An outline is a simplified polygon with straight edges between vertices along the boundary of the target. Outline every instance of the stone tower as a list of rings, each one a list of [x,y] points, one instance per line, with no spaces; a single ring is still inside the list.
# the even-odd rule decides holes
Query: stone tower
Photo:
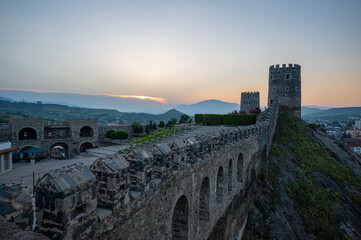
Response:
[[[289,64],[287,67],[286,64],[282,64],[282,68],[278,65],[274,65],[270,66],[269,71],[269,85],[268,106],[274,103],[278,102],[280,107],[280,111],[285,112],[293,116],[301,118],[301,66],[296,64]]]
[[[247,113],[252,110],[260,107],[259,100],[259,92],[242,92],[241,95],[241,105],[240,110],[245,112]]]

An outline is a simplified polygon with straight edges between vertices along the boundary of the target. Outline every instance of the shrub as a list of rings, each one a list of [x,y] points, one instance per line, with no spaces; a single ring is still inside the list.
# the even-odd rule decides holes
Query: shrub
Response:
[[[252,125],[256,123],[256,120],[258,115],[256,114],[229,114],[227,115],[223,115],[223,124],[226,125]]]
[[[127,139],[128,137],[128,133],[125,131],[121,130],[117,131],[113,130],[108,130],[110,131],[107,131],[105,135],[107,138],[114,139]]]
[[[222,125],[223,123],[223,115],[219,114],[203,114],[202,120],[203,118],[203,124],[208,125]]]
[[[203,121],[203,117],[202,119],[203,114],[195,114],[195,120],[196,124],[202,123]]]
[[[114,139],[114,134],[115,130],[108,130],[105,135],[107,138]]]
[[[128,137],[128,133],[126,131],[120,130],[121,131],[117,131],[113,134],[115,135],[115,139],[127,139]]]
[[[196,123],[202,123],[206,125],[223,125],[221,124],[228,125],[252,125],[256,123],[257,118],[258,114],[223,114],[225,115],[217,114],[197,114],[196,113],[195,118]]]

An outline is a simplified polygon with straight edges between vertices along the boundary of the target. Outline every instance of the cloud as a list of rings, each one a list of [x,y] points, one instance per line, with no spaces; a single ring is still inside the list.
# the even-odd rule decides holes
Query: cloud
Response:
[[[46,93],[56,93],[75,94],[83,95],[96,96],[105,96],[117,98],[130,98],[142,100],[148,100],[158,102],[164,104],[168,103],[168,100],[164,98],[147,96],[127,95],[110,94],[102,93],[90,93],[72,92],[60,91],[46,90],[26,89],[20,89],[4,88],[0,88],[0,90],[11,91],[22,91],[27,92]]]

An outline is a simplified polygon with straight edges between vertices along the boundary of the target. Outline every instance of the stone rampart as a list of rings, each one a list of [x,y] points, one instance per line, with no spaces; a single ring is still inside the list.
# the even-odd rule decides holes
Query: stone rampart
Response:
[[[255,125],[235,127],[201,127],[177,138],[169,138],[147,147],[135,149],[124,155],[97,159],[90,168],[94,175],[87,181],[77,182],[70,174],[64,174],[71,170],[62,169],[64,181],[72,184],[71,189],[90,189],[93,197],[89,198],[89,190],[82,192],[70,190],[65,195],[59,187],[55,187],[50,174],[46,175],[37,182],[36,193],[46,197],[48,209],[44,211],[44,198],[37,196],[36,207],[37,213],[43,212],[48,214],[37,214],[38,231],[48,236],[60,239],[65,237],[96,239],[102,238],[113,239],[205,239],[209,237],[220,236],[237,239],[242,235],[242,228],[247,218],[247,210],[252,201],[251,188],[259,173],[268,166],[267,159],[278,115],[278,107],[273,103],[267,111],[260,114]],[[46,218],[58,216],[60,210],[50,204],[69,197],[69,212],[61,213],[68,218],[57,217],[51,220]],[[225,225],[225,231],[219,231],[217,227],[222,225],[221,221],[231,206],[236,214],[231,220],[232,224]],[[89,199],[90,203],[77,203],[78,195],[73,202],[72,192],[79,194],[81,199]],[[79,221],[87,216],[94,222]],[[94,199],[94,188],[89,188],[92,184],[96,186],[96,196]],[[98,208],[94,211],[93,205],[96,200]],[[66,235],[59,233],[68,229]]]

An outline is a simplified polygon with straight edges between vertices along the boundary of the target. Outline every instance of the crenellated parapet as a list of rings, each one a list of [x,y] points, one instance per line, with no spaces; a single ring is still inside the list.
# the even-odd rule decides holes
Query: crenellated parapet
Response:
[[[258,167],[266,163],[260,158],[262,151],[267,157],[278,115],[278,104],[273,104],[258,116],[256,124],[247,126],[227,127],[200,127],[177,137],[167,138],[156,144],[148,146],[132,149],[126,154],[103,157],[96,160],[89,168],[83,165],[74,165],[46,174],[36,184],[37,230],[50,237],[61,239],[68,236],[75,238],[80,236],[79,229],[93,229],[88,231],[107,231],[104,225],[110,221],[118,221],[119,226],[131,224],[126,216],[131,210],[143,215],[141,206],[148,208],[148,203],[160,204],[154,199],[163,199],[164,204],[171,206],[178,197],[171,192],[185,193],[188,199],[187,188],[181,190],[186,185],[190,189],[198,188],[195,184],[198,178],[208,176],[211,183],[210,187],[218,185],[222,181],[233,181],[218,188],[217,202],[221,200],[219,191],[232,191],[232,195],[251,184],[254,179],[250,174],[259,172]],[[147,228],[156,229],[163,223],[159,222],[149,223],[144,222],[143,229],[136,233],[146,237]],[[170,237],[172,225],[166,225],[168,230],[163,233],[166,239]],[[111,212],[105,217],[100,217],[101,208]],[[233,180],[231,167],[234,163],[237,175]],[[160,214],[169,214],[167,209],[162,210],[159,205]],[[196,239],[202,239],[203,234],[210,234],[199,232]],[[124,236],[131,238],[133,234],[126,232]],[[217,170],[218,174],[211,172],[214,166]],[[219,182],[212,182],[215,174]],[[165,185],[174,190],[171,191],[164,189]],[[231,197],[222,197],[226,200],[231,202]],[[159,195],[164,190],[165,199]],[[245,169],[245,173],[239,173],[240,169]],[[146,210],[152,212],[156,206]],[[203,210],[202,216],[208,216]],[[188,200],[196,203],[196,199]],[[239,149],[244,149],[241,154]],[[215,222],[210,222],[210,227]],[[224,211],[220,208],[216,211]]]

